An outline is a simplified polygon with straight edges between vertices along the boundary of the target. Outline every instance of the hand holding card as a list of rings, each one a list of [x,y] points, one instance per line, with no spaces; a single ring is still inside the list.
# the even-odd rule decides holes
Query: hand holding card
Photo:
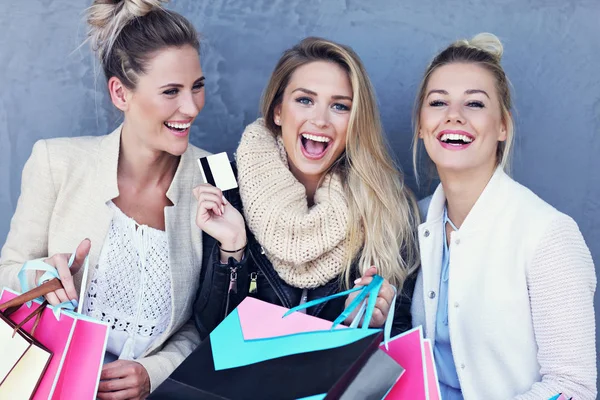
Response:
[[[223,191],[237,188],[237,183],[226,153],[221,153],[198,159],[198,163],[205,182],[194,189],[194,195],[198,201],[196,220],[197,226],[220,243],[223,251],[222,259],[227,260],[228,256],[241,256],[244,252],[234,255],[229,251],[241,249],[246,245],[246,238],[245,223],[243,217],[239,211],[229,203],[223,195]]]

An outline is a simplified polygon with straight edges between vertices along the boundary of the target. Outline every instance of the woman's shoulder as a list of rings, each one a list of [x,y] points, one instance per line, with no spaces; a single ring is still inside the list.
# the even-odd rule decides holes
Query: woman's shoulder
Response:
[[[558,219],[569,219],[570,217],[560,211],[539,196],[531,189],[511,178],[507,176],[506,197],[507,201],[516,212],[524,218],[532,222],[545,223],[549,223]]]
[[[101,136],[65,137],[38,140],[33,146],[31,158],[34,160],[45,159],[48,164],[52,167],[59,167],[63,164],[73,168],[74,164],[90,165],[98,153],[101,144],[109,135]]]
[[[212,153],[196,146],[191,143],[189,143],[188,148],[186,151],[193,157],[197,159],[197,158],[204,157],[211,155]]]

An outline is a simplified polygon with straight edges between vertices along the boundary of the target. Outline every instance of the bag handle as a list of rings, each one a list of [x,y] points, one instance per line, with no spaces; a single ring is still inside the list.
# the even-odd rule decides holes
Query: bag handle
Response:
[[[55,278],[60,280],[60,277],[56,268],[46,263],[40,259],[26,262],[18,273],[18,278],[21,284],[21,291],[24,293],[29,291],[29,284],[27,279],[26,272],[31,270],[40,271],[44,271],[44,273],[38,280],[37,285],[41,286],[45,281],[49,281]],[[70,302],[64,302],[54,307],[55,316],[58,318],[60,313],[60,309],[74,310],[77,308],[76,312],[81,314],[83,303],[82,299],[86,292],[86,286],[89,267],[89,253],[85,258],[82,265],[83,273],[79,297],[81,302],[78,305],[76,301]],[[76,252],[73,252],[70,257],[68,263],[68,267],[71,268],[75,259]],[[28,303],[29,307],[32,304]]]
[[[31,313],[20,323],[16,325],[13,331],[13,338],[17,331],[22,329],[23,325],[25,325],[31,318],[36,317],[34,324],[31,330],[30,334],[33,338],[36,329],[38,325],[44,310],[49,303],[46,299],[36,310]]]
[[[357,328],[364,314],[364,318],[361,329],[368,329],[370,324],[378,295],[383,284],[384,280],[381,276],[376,274],[369,285],[355,288],[301,304],[292,308],[283,315],[283,318],[297,311],[301,310],[326,302],[330,300],[348,295],[355,292],[360,292],[356,297],[340,315],[335,320],[331,328],[333,330],[336,326],[340,324],[358,307],[359,309],[350,326],[352,328]],[[394,287],[394,294],[384,327],[384,343],[387,350],[390,339],[395,310],[395,306],[397,295],[397,289]]]
[[[54,278],[39,286],[16,297],[0,305],[0,309],[8,309],[3,313],[7,316],[13,313],[17,309],[24,304],[59,289],[62,289],[63,287],[59,279]]]

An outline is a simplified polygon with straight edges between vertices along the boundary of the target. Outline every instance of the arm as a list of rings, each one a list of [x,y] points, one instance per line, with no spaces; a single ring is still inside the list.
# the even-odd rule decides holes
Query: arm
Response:
[[[192,321],[190,320],[166,342],[163,348],[155,354],[136,360],[140,364],[145,368],[150,379],[150,390],[153,391],[167,378],[200,343],[200,339]]]
[[[20,287],[17,275],[24,262],[35,259],[48,257],[48,238],[49,226],[57,195],[51,171],[47,146],[43,139],[34,144],[31,156],[26,163],[22,173],[21,192],[14,215],[11,221],[10,230],[0,256],[0,286],[6,286],[19,291]],[[31,270],[28,274],[30,286],[33,286],[35,272]]]
[[[221,261],[221,255],[215,239],[204,232],[203,237],[203,257],[201,281],[194,305],[194,321],[202,339],[206,338],[219,323],[224,319],[225,315],[236,307],[247,295],[249,291],[251,264],[248,249],[240,262],[231,256],[224,265]],[[236,270],[237,278],[236,284],[237,288],[235,293],[229,293],[229,287],[232,267]],[[226,303],[229,295],[229,304]]]
[[[596,280],[592,258],[583,238],[575,222],[567,216],[563,216],[551,223],[534,256],[528,272],[528,283],[534,331],[538,347],[538,360],[542,377],[541,381],[534,384],[529,391],[516,397],[517,400],[535,400],[548,398],[558,393],[581,400],[596,399],[596,373],[595,324],[593,302]]]

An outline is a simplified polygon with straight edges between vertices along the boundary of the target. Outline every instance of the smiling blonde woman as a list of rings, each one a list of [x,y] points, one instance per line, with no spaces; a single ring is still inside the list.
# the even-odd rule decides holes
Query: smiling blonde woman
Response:
[[[426,217],[425,222],[418,227],[422,266],[414,292],[412,308],[413,325],[423,325],[427,337],[434,341],[434,352],[443,399],[507,399],[532,400],[547,399],[558,393],[581,400],[596,399],[595,327],[593,301],[596,284],[593,260],[577,225],[571,218],[555,209],[506,174],[514,135],[509,84],[500,62],[503,48],[499,40],[492,34],[479,34],[471,40],[459,40],[437,55],[427,69],[418,94],[415,109],[415,165],[417,146],[422,142],[429,158],[434,164],[441,181],[433,196],[420,204]]]
[[[58,270],[65,288],[47,296],[52,304],[70,300],[84,302],[84,313],[110,323],[108,346],[98,394],[98,399],[143,398],[166,378],[199,342],[198,332],[189,321],[200,274],[202,245],[200,231],[192,222],[195,218],[192,189],[203,182],[195,160],[207,153],[189,144],[189,128],[204,105],[204,79],[200,63],[198,36],[192,24],[179,14],[164,9],[159,0],[96,0],[88,11],[89,33],[105,74],[112,103],[124,114],[123,123],[109,135],[43,140],[37,142],[23,172],[21,193],[8,237],[1,254],[0,285],[19,289],[17,275],[24,261],[41,258]],[[89,251],[91,269],[85,299],[77,299],[83,273],[76,269]],[[67,266],[68,256],[77,247],[77,260],[72,271]],[[28,277],[34,285],[39,275]]]
[[[230,200],[224,200],[219,189],[206,185],[196,193],[199,201],[198,224],[207,234],[205,244],[215,243],[205,250],[206,273],[196,304],[196,323],[202,334],[207,335],[248,292],[250,283],[256,286],[251,296],[289,308],[342,291],[344,287],[368,284],[376,271],[386,280],[379,294],[372,326],[382,326],[388,314],[395,287],[399,290],[393,332],[398,333],[410,328],[410,300],[418,261],[415,234],[418,212],[412,195],[406,187],[386,148],[373,89],[360,59],[350,48],[321,38],[307,38],[283,54],[271,76],[263,97],[261,118],[246,128],[237,151],[239,193],[226,193]],[[309,314],[332,320],[343,311],[345,298],[308,308]],[[233,275],[236,279],[237,294],[229,286]],[[248,228],[247,236],[242,213]]]

